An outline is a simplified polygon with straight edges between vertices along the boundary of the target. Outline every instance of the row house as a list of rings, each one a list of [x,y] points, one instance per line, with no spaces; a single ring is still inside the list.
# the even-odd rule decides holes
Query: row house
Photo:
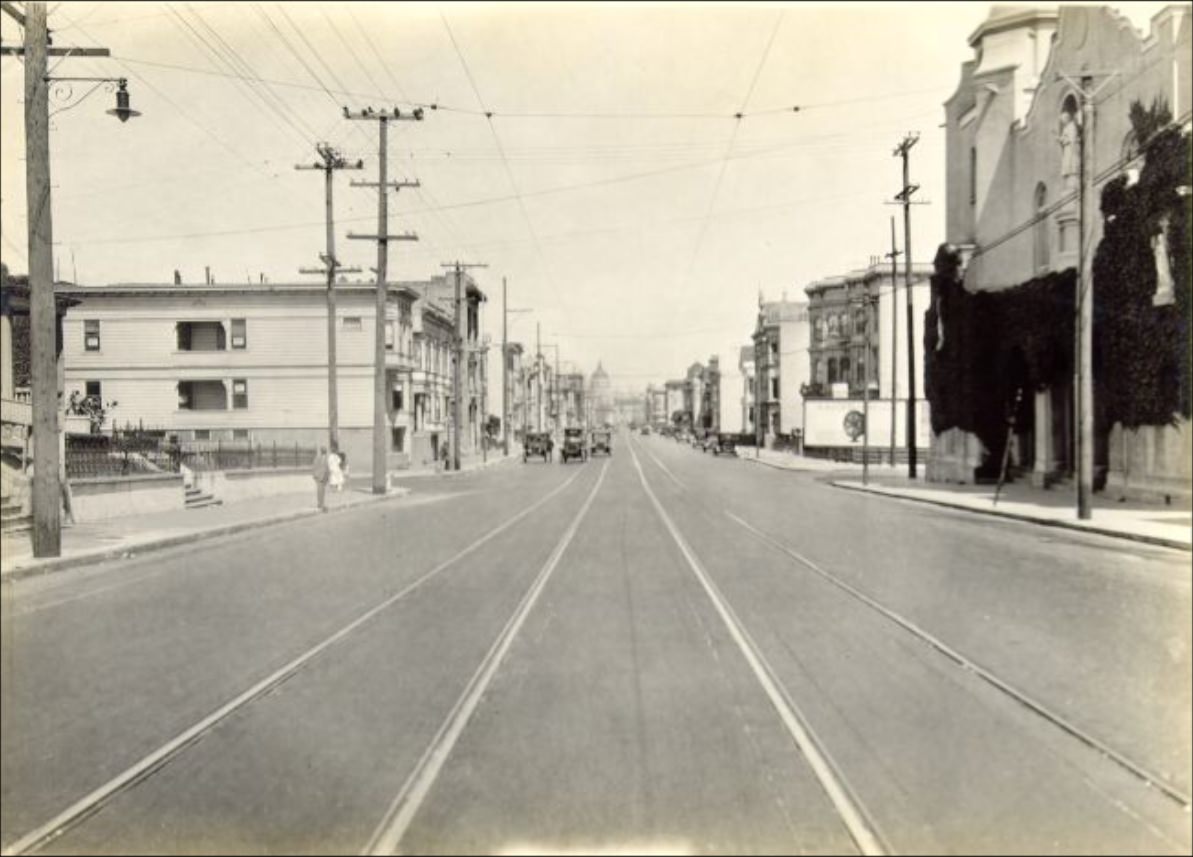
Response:
[[[556,429],[584,426],[589,419],[590,400],[586,395],[585,377],[582,372],[562,372],[556,377],[552,407]]]
[[[524,403],[525,431],[539,432],[552,430],[553,420],[553,410],[551,404],[556,381],[556,376],[550,361],[546,360],[540,352],[528,363],[522,361],[522,371],[518,378],[518,383],[521,388],[521,396]]]
[[[502,427],[502,431],[508,433],[509,438],[521,441],[527,429],[530,419],[526,386],[523,377],[526,371],[523,359],[525,349],[521,343],[511,342],[505,346],[505,388],[502,392],[506,402],[505,412],[508,423]]]
[[[1095,491],[1103,486],[1122,496],[1188,496],[1193,467],[1188,396],[1188,266],[1176,264],[1176,248],[1188,243],[1177,225],[1188,213],[1190,116],[1193,93],[1193,18],[1187,5],[1169,5],[1153,16],[1145,34],[1110,6],[994,7],[969,38],[972,57],[962,64],[957,89],[943,105],[946,146],[946,231],[933,288],[927,371],[936,422],[928,473],[930,479],[968,482],[999,469],[1005,451],[1013,469],[1041,486],[1070,480],[1075,470],[1074,326],[1081,221],[1078,201],[1083,173],[1090,178],[1085,250],[1094,298]],[[1095,128],[1085,130],[1078,78],[1087,74],[1099,93],[1093,104]],[[1020,402],[1008,451],[1005,416]],[[1088,131],[1093,145],[1080,143]]]
[[[667,410],[667,400],[665,387],[657,387],[653,384],[649,384],[645,394],[645,420],[647,424],[656,427],[661,427],[666,425],[670,422]]]
[[[873,257],[868,266],[814,281],[806,287],[808,330],[808,383],[800,389],[804,413],[804,448],[827,451],[860,445],[861,435],[850,437],[844,429],[845,418],[851,411],[864,412],[861,400],[869,397],[870,426],[865,429],[871,446],[906,452],[906,411],[910,389],[907,367],[908,330],[907,271],[903,267],[893,273],[889,265]],[[929,306],[932,264],[921,264],[911,267],[911,335],[917,395],[917,447],[927,451],[929,408],[922,398],[924,386],[922,345],[923,317]]]
[[[473,278],[466,272],[462,272],[458,286],[459,297],[457,310],[457,285],[454,274],[435,275],[428,280],[406,284],[420,296],[420,306],[431,307],[454,323],[454,334],[460,343],[463,390],[461,396],[459,420],[461,428],[460,451],[463,456],[480,452],[487,418],[487,396],[488,380],[487,361],[488,339],[481,332],[481,309],[487,299]],[[444,440],[450,443],[451,411],[446,417],[450,433]],[[455,382],[449,376],[449,385]]]
[[[755,435],[756,416],[755,412],[756,382],[754,345],[740,347],[738,363],[739,372],[742,380],[742,388],[739,400],[740,408],[740,416],[739,431],[743,434]]]
[[[803,302],[788,301],[785,296],[783,300],[775,302],[760,301],[753,338],[756,421],[762,427],[764,444],[771,445],[777,437],[789,437],[803,430],[803,414],[801,390],[809,381],[808,360],[809,331],[808,306]]]
[[[718,432],[722,430],[721,421],[721,376],[718,357],[714,355],[709,358],[708,362],[703,368],[701,375],[700,392],[699,425],[707,431]]]
[[[328,442],[328,326],[326,288],[322,284],[186,285],[177,283],[58,287],[63,297],[80,302],[63,319],[63,366],[65,395],[76,393],[118,403],[113,420],[164,431],[183,443],[234,441],[255,444],[311,447]],[[375,285],[339,282],[335,316],[339,445],[358,472],[371,466],[374,392]],[[410,465],[410,438],[417,426],[406,389],[417,358],[442,370],[449,360],[444,347],[416,356],[413,306],[420,294],[407,286],[391,285],[387,294],[385,324],[386,416],[389,433],[387,467]]]

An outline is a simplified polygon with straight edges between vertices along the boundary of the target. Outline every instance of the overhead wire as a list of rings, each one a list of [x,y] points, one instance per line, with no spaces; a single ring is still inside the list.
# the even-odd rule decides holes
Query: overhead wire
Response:
[[[710,217],[718,199],[720,190],[741,124],[741,117],[749,103],[762,70],[765,64],[784,17],[784,12],[780,11],[755,70],[742,102],[714,184],[707,208],[699,229],[687,270],[682,280],[676,280],[673,290],[677,291],[690,279],[704,241]]]
[[[535,229],[528,213],[523,197],[508,160],[505,156],[502,142],[479,90],[470,68],[445,15],[441,12],[440,17],[478,103],[486,113],[489,129],[498,148],[507,177],[514,192],[523,219],[530,234],[534,239],[537,257],[542,264],[546,261]],[[548,271],[548,277],[558,305],[566,314],[566,303],[559,289],[558,278]]]
[[[173,5],[168,7],[174,18],[175,25],[181,28],[181,32],[207,53],[219,64],[233,71],[250,104],[261,104],[266,110],[268,115],[288,133],[292,130],[301,141],[309,140],[310,128],[299,124],[300,119],[291,116],[289,110],[276,94],[265,85],[256,86],[261,83],[254,70],[190,5],[186,3],[186,10],[194,16],[197,24],[209,32],[210,39],[192,25]]]

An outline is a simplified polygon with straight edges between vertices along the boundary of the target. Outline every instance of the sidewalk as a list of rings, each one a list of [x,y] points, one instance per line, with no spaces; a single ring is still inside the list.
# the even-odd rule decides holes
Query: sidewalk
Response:
[[[157,513],[117,518],[91,523],[63,524],[61,555],[55,558],[36,559],[32,556],[31,531],[4,533],[0,540],[0,574],[5,580],[29,576],[229,534],[265,525],[317,515],[313,486],[310,491],[253,498],[236,503],[192,509],[174,509]],[[329,492],[327,496],[328,515],[356,506],[408,494],[410,489],[394,488],[387,495],[377,496],[355,487],[340,493]]]
[[[994,502],[995,485],[965,485],[911,481],[905,475],[892,475],[888,467],[871,467],[869,484],[863,487],[860,476],[834,480],[830,483],[837,487],[1034,523],[1088,532],[1189,551],[1193,549],[1193,511],[1184,508],[1134,502],[1119,502],[1094,494],[1091,520],[1077,520],[1075,492],[1071,489],[1044,490],[1020,482],[1003,486],[996,506]]]
[[[860,475],[862,468],[861,463],[841,462],[824,459],[799,456],[791,452],[766,449],[756,450],[756,447],[743,446],[737,448],[737,456],[743,460],[772,467],[778,469],[815,472],[856,472]],[[871,464],[871,473],[893,473],[906,465],[897,465],[893,468],[886,464]]]
[[[63,526],[61,556],[38,560],[33,557],[30,531],[4,533],[0,538],[0,575],[5,580],[25,577],[225,535],[252,528],[317,515],[313,486],[309,491],[260,497],[233,503],[188,510],[176,509],[153,514],[124,517],[98,522]],[[495,450],[485,460],[479,455],[461,459],[461,471],[437,472],[433,470],[391,471],[389,492],[384,495],[372,495],[368,478],[358,476],[351,480],[342,494],[328,492],[327,499],[328,513],[336,513],[352,507],[410,494],[411,488],[392,484],[406,478],[425,476],[461,476],[520,458],[520,448],[506,460]]]
[[[462,475],[521,459],[521,445],[512,444],[509,459],[505,458],[499,448],[490,450],[486,457],[479,453],[461,456],[461,470],[455,471],[433,467],[415,468],[390,472],[391,483],[396,481],[434,476],[453,476]]]

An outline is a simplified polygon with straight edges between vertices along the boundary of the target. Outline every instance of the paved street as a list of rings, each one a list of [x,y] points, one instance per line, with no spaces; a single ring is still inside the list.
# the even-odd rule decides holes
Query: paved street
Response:
[[[2,846],[46,853],[533,853],[608,850],[633,853],[1188,853],[1190,846],[1190,584],[1186,556],[1175,551],[894,501],[830,487],[825,474],[785,472],[706,455],[664,439],[621,433],[612,458],[569,464],[518,463],[453,479],[421,479],[409,497],[105,564],[4,584]]]

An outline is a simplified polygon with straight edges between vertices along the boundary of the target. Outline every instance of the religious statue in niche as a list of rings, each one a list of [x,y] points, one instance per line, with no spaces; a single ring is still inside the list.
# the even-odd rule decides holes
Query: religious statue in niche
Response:
[[[1169,222],[1168,216],[1164,215],[1159,222],[1157,232],[1151,236],[1151,245],[1154,257],[1156,273],[1156,290],[1152,300],[1153,306],[1168,306],[1175,302],[1174,286],[1171,272],[1167,234]]]
[[[1060,116],[1060,129],[1056,139],[1061,148],[1061,175],[1066,190],[1077,190],[1079,167],[1079,146],[1080,130],[1076,120],[1076,106],[1071,97],[1066,100]]]

